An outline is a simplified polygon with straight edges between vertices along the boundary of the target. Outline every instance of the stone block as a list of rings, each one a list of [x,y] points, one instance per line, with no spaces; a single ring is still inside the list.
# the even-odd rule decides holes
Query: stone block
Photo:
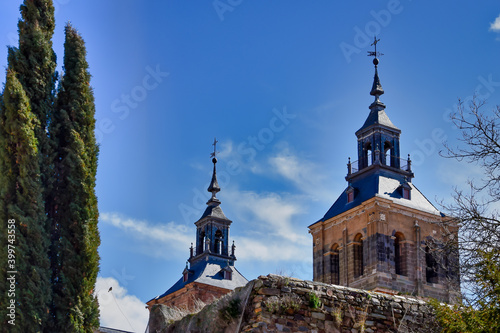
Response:
[[[275,288],[270,288],[264,287],[266,288],[260,288],[262,289],[258,290],[258,294],[270,296],[275,296],[280,295],[280,290]]]
[[[370,315],[369,313],[369,317],[380,319],[384,320],[388,318],[384,315],[379,314],[375,313],[371,313]]]
[[[325,320],[325,314],[321,312],[312,312],[312,317],[319,320]]]

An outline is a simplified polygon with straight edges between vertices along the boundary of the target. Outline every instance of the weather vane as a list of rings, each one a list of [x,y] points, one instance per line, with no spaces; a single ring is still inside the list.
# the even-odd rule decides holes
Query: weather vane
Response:
[[[214,150],[212,154],[211,152],[211,157],[214,158],[216,158],[216,154],[218,153],[216,150],[216,145],[218,142],[214,136],[214,141],[212,145],[214,146]]]
[[[368,56],[374,56],[376,58],[385,54],[378,52],[377,51],[377,44],[380,40],[381,39],[377,39],[375,35],[374,37],[374,42],[370,45],[375,47],[375,51],[366,51],[368,52]]]

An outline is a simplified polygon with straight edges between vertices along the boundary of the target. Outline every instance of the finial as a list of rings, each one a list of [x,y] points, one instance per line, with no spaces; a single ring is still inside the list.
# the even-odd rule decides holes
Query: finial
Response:
[[[373,46],[374,46],[375,51],[366,51],[368,52],[368,56],[373,56],[375,57],[373,61],[374,65],[377,66],[379,62],[378,57],[384,55],[383,53],[377,52],[377,44],[380,40],[381,39],[377,39],[375,35],[374,37],[374,42],[370,45]]]
[[[216,145],[218,142],[214,136],[214,141],[212,145],[214,146],[214,150],[212,154],[211,152],[211,157],[213,158],[212,161],[214,164],[217,163],[216,155],[220,152],[216,151]]]
[[[207,191],[212,193],[212,196],[208,203],[215,202],[220,203],[220,202],[216,197],[216,193],[220,191],[220,188],[217,181],[216,172],[216,166],[217,160],[216,156],[217,154],[216,145],[218,142],[215,137],[213,142],[214,150],[212,154],[211,152],[212,161],[214,165],[213,169],[213,173],[211,181]]]
[[[370,105],[370,109],[377,107],[384,109],[385,105],[378,99],[384,92],[383,88],[382,88],[378,74],[378,67],[379,61],[377,57],[384,55],[377,51],[377,44],[381,40],[374,37],[374,42],[370,45],[375,47],[375,51],[368,51],[368,56],[374,56],[373,63],[375,66],[375,72],[373,84],[371,89],[370,94],[375,97],[375,101]]]

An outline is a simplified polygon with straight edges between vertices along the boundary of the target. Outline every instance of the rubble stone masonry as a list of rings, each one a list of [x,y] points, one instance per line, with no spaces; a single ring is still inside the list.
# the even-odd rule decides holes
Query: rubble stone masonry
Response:
[[[436,323],[433,308],[423,300],[411,297],[395,296],[334,285],[274,275],[268,275],[249,282],[247,286],[239,289],[204,309],[197,314],[188,316],[180,321],[172,323],[166,328],[157,332],[260,332],[298,332],[329,333],[348,332],[352,333],[371,332],[436,332],[440,330]],[[229,320],[223,315],[233,299],[238,299],[238,315]]]

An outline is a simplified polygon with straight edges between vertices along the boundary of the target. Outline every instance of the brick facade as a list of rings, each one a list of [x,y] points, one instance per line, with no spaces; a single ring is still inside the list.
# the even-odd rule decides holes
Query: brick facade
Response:
[[[313,249],[314,281],[343,285],[363,289],[417,295],[436,298],[442,301],[454,303],[459,296],[457,291],[458,274],[447,271],[444,265],[438,264],[434,269],[436,277],[428,282],[427,275],[426,245],[429,240],[436,242],[444,241],[445,230],[442,225],[443,217],[396,204],[384,198],[374,197],[360,205],[328,220],[317,223],[309,228],[313,238]],[[338,262],[338,267],[332,265]],[[395,273],[398,268],[400,274]],[[362,257],[359,252],[361,247]]]
[[[195,300],[200,300],[205,303],[208,304],[232,291],[232,290],[221,288],[214,286],[194,282],[189,284],[188,284],[183,288],[161,298],[149,301],[147,304],[149,309],[152,305],[161,304],[172,307],[184,308],[190,310],[195,307]]]

